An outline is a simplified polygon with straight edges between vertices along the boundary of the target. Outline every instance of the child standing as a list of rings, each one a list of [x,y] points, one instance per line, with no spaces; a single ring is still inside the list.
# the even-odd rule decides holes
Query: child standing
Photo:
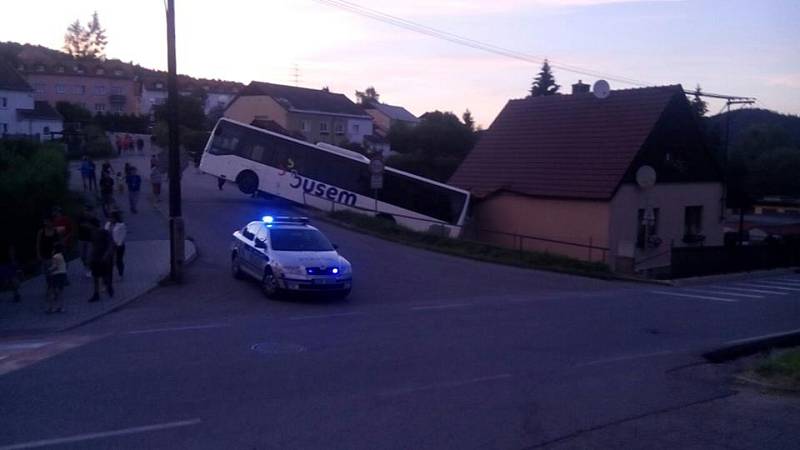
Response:
[[[66,262],[63,253],[63,246],[59,243],[54,246],[49,271],[48,284],[48,304],[47,313],[64,312],[62,296],[63,289],[66,285],[67,281],[67,277]]]
[[[122,174],[122,172],[117,172],[116,177],[116,183],[118,192],[121,194],[125,192],[125,178]]]

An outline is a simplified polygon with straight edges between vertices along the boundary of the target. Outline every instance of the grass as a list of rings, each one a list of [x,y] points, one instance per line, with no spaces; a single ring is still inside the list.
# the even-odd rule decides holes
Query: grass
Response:
[[[547,270],[601,278],[609,278],[611,273],[607,265],[600,262],[590,262],[545,252],[520,251],[479,242],[445,237],[439,235],[414,231],[387,220],[349,211],[336,211],[328,214],[329,218],[372,235],[403,244],[447,254],[471,259],[526,268]]]
[[[800,348],[795,348],[789,350],[774,352],[756,366],[754,370],[756,375],[772,384],[776,384],[783,387],[787,387],[795,389],[800,389]]]

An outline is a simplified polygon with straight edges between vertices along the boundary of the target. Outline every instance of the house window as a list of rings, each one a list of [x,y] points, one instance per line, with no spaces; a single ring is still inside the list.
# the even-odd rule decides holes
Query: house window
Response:
[[[43,134],[48,134],[50,133],[50,129],[49,126],[44,126],[43,129]]]
[[[155,88],[158,89],[163,89],[164,87],[163,83],[158,82],[158,83],[155,84]]]
[[[3,109],[7,108],[8,102],[8,101],[7,97],[0,97],[0,108],[4,108]]]
[[[112,95],[122,95],[123,93],[122,88],[119,86],[111,86],[111,88],[110,90]]]
[[[8,124],[6,123],[0,123],[0,133],[5,134],[8,132]]]
[[[111,110],[115,113],[122,113],[124,108],[124,105],[114,104],[116,105],[112,105]]]
[[[81,95],[85,94],[86,90],[86,87],[83,85],[76,85],[72,87],[72,91],[74,94]]]
[[[359,130],[360,128],[359,124],[353,124],[352,128],[354,133],[359,133]]]
[[[56,72],[60,73],[64,73],[65,72],[65,68],[63,66],[59,66],[56,68]]]
[[[344,133],[344,128],[343,124],[339,123],[338,122],[335,126],[335,133],[338,135],[343,135]]]
[[[655,237],[658,237],[658,229],[660,212],[660,208],[651,208],[650,213],[646,213],[646,209],[639,209],[637,217],[637,237],[636,246],[639,248],[653,247],[657,246]]]
[[[685,206],[684,225],[684,236],[696,236],[702,234],[702,220],[703,206]]]
[[[38,93],[45,93],[46,91],[46,84],[42,83],[35,83],[34,86],[35,92]]]
[[[106,86],[105,86],[98,85],[94,86],[94,94],[97,95],[105,95],[107,91],[106,88]]]
[[[122,76],[123,74],[122,70],[118,70],[120,69],[116,70],[115,69],[114,74],[116,76]]]
[[[307,120],[302,120],[301,123],[301,131],[306,132],[310,130],[309,124]]]
[[[329,129],[328,124],[327,122],[320,122],[319,131],[320,129],[320,134],[327,134],[329,133]]]
[[[95,106],[95,111],[98,112],[104,112],[105,110],[105,104],[101,103],[96,103]]]
[[[56,83],[55,88],[56,93],[60,94],[64,94],[66,90],[64,85],[58,84],[57,85]]]
[[[35,70],[38,72],[44,72],[45,70],[45,66],[40,64],[35,66]]]

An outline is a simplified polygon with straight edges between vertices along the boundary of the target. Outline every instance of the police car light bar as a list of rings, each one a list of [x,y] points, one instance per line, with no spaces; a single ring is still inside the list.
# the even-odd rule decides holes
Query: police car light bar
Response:
[[[275,224],[279,223],[294,224],[307,224],[311,221],[306,217],[301,217],[279,216],[262,216],[262,221],[267,224]]]

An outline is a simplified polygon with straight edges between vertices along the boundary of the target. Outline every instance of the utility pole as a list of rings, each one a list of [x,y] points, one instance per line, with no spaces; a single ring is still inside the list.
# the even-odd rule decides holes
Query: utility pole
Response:
[[[729,149],[730,131],[731,109],[731,105],[738,104],[753,104],[754,100],[750,98],[738,98],[732,97],[726,99],[726,106],[727,110],[726,119],[725,148],[725,167],[726,189],[730,196],[730,160]],[[738,180],[739,184],[737,189],[739,216],[738,231],[738,245],[742,247],[744,239],[743,229],[744,221],[744,192],[742,184],[742,180]]]
[[[170,260],[170,277],[173,282],[180,282],[182,278],[184,251],[184,223],[182,218],[180,172],[180,154],[178,112],[178,93],[176,59],[175,28],[175,13],[174,0],[168,0],[167,18],[168,68],[168,136],[169,140],[168,157],[169,194]]]

